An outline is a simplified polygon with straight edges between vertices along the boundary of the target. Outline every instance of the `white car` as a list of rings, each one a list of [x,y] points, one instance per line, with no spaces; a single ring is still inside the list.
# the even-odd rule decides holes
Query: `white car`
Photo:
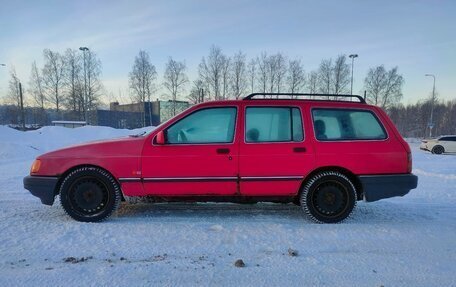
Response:
[[[441,136],[435,139],[431,139],[423,140],[420,146],[420,149],[424,150],[429,151],[435,154],[441,154],[447,152],[456,152],[456,135],[448,135],[444,136]]]

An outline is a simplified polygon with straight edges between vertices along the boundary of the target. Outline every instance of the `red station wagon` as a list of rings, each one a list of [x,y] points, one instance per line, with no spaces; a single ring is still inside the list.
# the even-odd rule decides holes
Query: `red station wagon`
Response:
[[[30,175],[24,178],[24,187],[41,199],[43,204],[52,205],[56,195],[60,194],[60,201],[65,211],[77,221],[92,222],[100,221],[111,215],[123,200],[133,197],[146,197],[153,202],[186,201],[202,201],[248,203],[263,202],[294,203],[301,206],[304,212],[317,222],[336,223],[346,219],[352,212],[358,200],[373,201],[406,194],[417,186],[417,177],[411,173],[412,161],[410,149],[384,111],[377,107],[366,104],[363,97],[352,95],[274,94],[252,94],[240,100],[206,102],[192,107],[148,133],[142,135],[78,145],[47,153],[38,157],[32,165]]]

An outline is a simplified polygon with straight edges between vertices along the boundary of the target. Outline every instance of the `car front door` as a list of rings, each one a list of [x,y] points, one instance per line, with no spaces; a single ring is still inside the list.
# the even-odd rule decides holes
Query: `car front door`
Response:
[[[279,106],[253,105],[247,104],[243,110],[244,116],[244,132],[240,147],[240,191],[243,196],[289,196],[297,193],[304,177],[313,168],[314,162],[313,148],[304,137],[302,112],[300,106]]]
[[[158,146],[154,140],[145,144],[142,160],[142,173],[144,190],[147,195],[175,196],[198,195],[202,196],[223,195],[233,195],[237,194],[238,149],[235,143],[238,110],[238,106],[222,106],[218,107],[207,107],[194,110],[162,130],[165,137],[165,144]]]

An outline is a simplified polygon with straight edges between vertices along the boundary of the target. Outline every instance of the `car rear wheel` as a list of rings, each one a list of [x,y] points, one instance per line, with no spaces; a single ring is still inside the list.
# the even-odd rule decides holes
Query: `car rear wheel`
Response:
[[[303,189],[301,195],[301,206],[306,214],[312,219],[319,223],[337,223],[341,222],[350,216],[356,204],[356,190],[351,180],[341,173],[333,171],[328,171],[317,174],[308,180]]]
[[[443,146],[439,145],[438,145],[434,147],[433,146],[432,153],[436,154],[440,154],[444,153],[445,150]]]
[[[96,222],[101,221],[107,218],[116,210],[120,203],[121,199],[121,192],[119,186],[113,177],[109,173],[102,169],[94,167],[81,167],[69,173],[64,179],[61,185],[60,192],[60,198],[62,206],[68,215],[77,221],[88,222]]]

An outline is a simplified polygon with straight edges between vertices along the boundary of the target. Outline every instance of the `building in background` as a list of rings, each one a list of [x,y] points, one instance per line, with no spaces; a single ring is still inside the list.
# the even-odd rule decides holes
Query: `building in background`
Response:
[[[75,128],[85,126],[88,124],[84,121],[52,121],[52,126],[58,126],[70,128]]]
[[[139,128],[145,126],[156,126],[191,106],[189,103],[184,101],[157,101],[151,102],[147,102],[122,105],[116,102],[110,104],[109,110],[98,109],[93,111],[89,111],[88,116],[88,125],[92,125],[107,126],[115,128],[123,128],[130,129]],[[69,111],[59,111],[58,113],[53,109],[45,109],[44,111],[38,108],[28,108],[24,108],[26,126],[38,127],[49,125],[56,121],[78,121],[73,112]],[[0,124],[15,126],[19,124],[20,120],[20,114],[17,106],[0,106]]]
[[[160,101],[159,100],[152,102],[147,102],[121,105],[117,102],[110,103],[110,110],[97,110],[92,112],[92,117],[89,116],[89,123],[93,125],[108,126],[116,128],[128,128],[128,129],[146,126],[156,126],[174,116],[173,111],[177,114],[188,108],[190,104],[184,101]]]

